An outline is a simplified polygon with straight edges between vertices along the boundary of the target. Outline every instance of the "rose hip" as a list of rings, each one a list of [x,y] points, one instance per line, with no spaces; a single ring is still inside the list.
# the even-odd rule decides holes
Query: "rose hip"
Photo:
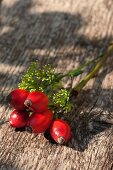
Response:
[[[43,113],[38,113],[40,112],[36,113],[38,112],[32,114],[29,118],[28,123],[27,122],[28,128],[29,126],[32,130],[32,132],[37,133],[42,133],[46,131],[49,127],[53,119],[53,115],[52,111],[48,110]]]
[[[29,92],[23,89],[17,89],[13,90],[8,96],[7,99],[10,105],[14,108],[18,110],[24,110],[26,108],[24,104],[24,103],[26,99],[29,94]]]
[[[68,142],[71,137],[71,131],[70,127],[67,123],[66,121],[59,119],[57,119],[51,124],[50,131],[51,136],[57,143],[62,144]]]
[[[15,110],[10,114],[9,122],[11,126],[18,128],[24,127],[27,123],[28,117],[29,117],[28,113],[24,112],[26,111],[21,111]]]
[[[43,112],[48,109],[48,98],[44,93],[39,91],[34,91],[36,92],[31,92],[28,96],[24,103],[25,105],[26,106],[30,109],[35,112],[41,112],[39,113]]]

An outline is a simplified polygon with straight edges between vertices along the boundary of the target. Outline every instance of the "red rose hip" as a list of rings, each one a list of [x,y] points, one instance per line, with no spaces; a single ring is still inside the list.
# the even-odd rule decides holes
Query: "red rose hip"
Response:
[[[14,108],[18,110],[24,110],[26,108],[24,104],[24,103],[26,99],[29,94],[29,92],[23,89],[17,89],[13,90],[8,96],[7,99],[10,105]]]
[[[68,142],[71,137],[71,129],[69,125],[68,125],[66,121],[60,119],[56,119],[52,124],[50,128],[50,132],[51,136],[57,143],[62,144]]]
[[[11,126],[18,128],[24,127],[27,123],[28,117],[29,117],[28,113],[27,113],[24,111],[20,111],[14,110],[10,115],[9,122]]]
[[[26,106],[30,109],[35,112],[43,112],[48,109],[48,98],[44,93],[39,91],[34,91],[36,92],[31,92],[28,96],[24,103],[25,105]]]
[[[30,127],[32,130],[32,132],[37,133],[42,133],[46,131],[49,127],[53,119],[53,115],[52,111],[48,110],[43,113],[34,113],[30,116],[27,124],[29,128]]]

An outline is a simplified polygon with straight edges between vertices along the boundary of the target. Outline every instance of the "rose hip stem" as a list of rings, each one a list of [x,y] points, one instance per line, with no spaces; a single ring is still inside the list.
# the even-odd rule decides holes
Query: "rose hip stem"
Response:
[[[83,73],[85,71],[86,67],[87,67],[91,64],[95,65],[99,60],[101,60],[102,55],[101,57],[101,55],[99,56],[98,57],[87,62],[80,66],[76,69],[68,72],[66,75],[66,76],[70,77],[74,77],[79,75]]]
[[[78,93],[80,92],[90,79],[94,77],[98,72],[100,69],[105,63],[108,57],[112,54],[113,54],[113,42],[111,42],[108,47],[106,51],[103,55],[100,61],[98,62],[97,63],[93,69],[82,79],[78,85],[73,88],[73,92],[74,91]]]
[[[101,61],[102,55],[99,55],[99,56],[91,60],[86,62],[82,65],[75,69],[70,71],[67,73],[62,75],[61,73],[60,79],[64,78],[65,77],[75,77],[83,73],[88,66],[92,64],[95,65],[100,59]]]

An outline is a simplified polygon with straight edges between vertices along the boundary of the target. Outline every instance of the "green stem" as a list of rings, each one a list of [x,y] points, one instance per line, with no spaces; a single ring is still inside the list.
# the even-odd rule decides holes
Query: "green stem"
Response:
[[[101,58],[100,57],[102,56],[98,56],[98,57],[85,63],[77,68],[77,69],[70,71],[65,75],[69,77],[74,77],[79,75],[83,73],[85,71],[86,67],[87,67],[91,64],[96,64]]]
[[[65,74],[60,74],[59,76],[59,80],[60,80],[65,77],[75,77],[83,73],[87,67],[91,64],[96,64],[100,59],[101,61],[102,55],[98,56],[98,57],[87,62],[80,66],[74,70],[72,70]]]
[[[108,46],[107,50],[101,59],[95,66],[91,71],[91,72],[87,74],[79,84],[73,88],[73,90],[78,92],[82,90],[82,88],[86,85],[89,80],[97,74],[100,69],[104,64],[109,56],[113,53],[113,43],[112,43]]]

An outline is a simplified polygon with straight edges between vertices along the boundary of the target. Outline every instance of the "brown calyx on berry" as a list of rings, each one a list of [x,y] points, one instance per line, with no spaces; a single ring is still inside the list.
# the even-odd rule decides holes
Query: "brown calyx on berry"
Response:
[[[61,136],[61,137],[58,138],[58,143],[60,144],[64,144],[65,142],[65,138]]]
[[[30,106],[31,108],[32,104],[31,100],[27,99],[26,99],[24,103],[25,106],[29,108]]]

